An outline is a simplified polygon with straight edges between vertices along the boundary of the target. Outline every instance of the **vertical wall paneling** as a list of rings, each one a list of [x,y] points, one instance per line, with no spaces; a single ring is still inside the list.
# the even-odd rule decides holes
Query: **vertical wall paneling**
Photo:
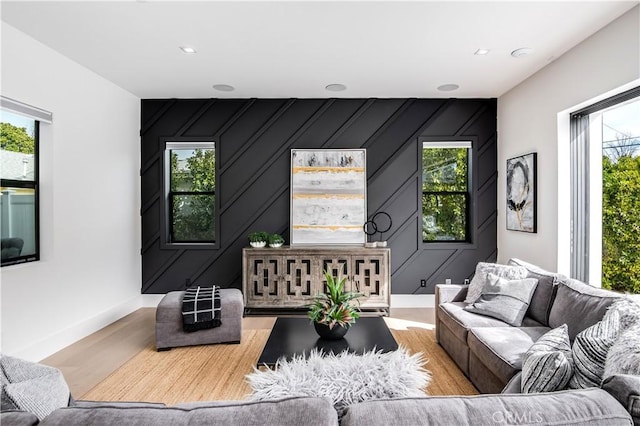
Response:
[[[194,285],[216,284],[225,287],[241,287],[241,251],[247,244],[246,234],[257,229],[280,233],[289,241],[289,193],[290,149],[295,148],[367,148],[368,214],[383,210],[392,216],[393,228],[384,235],[391,248],[392,294],[431,294],[435,284],[447,278],[459,283],[472,275],[477,261],[496,260],[497,169],[496,99],[412,99],[227,99],[143,100],[141,112],[142,293],[163,293],[184,288],[187,278]],[[183,141],[207,137],[216,142],[218,216],[217,247],[206,250],[163,246],[163,142],[172,138]],[[472,231],[475,240],[470,244],[423,244],[420,237],[421,211],[419,200],[421,176],[418,142],[419,138],[468,139],[474,141],[472,170],[474,187]],[[420,287],[420,279],[427,279],[427,287]]]

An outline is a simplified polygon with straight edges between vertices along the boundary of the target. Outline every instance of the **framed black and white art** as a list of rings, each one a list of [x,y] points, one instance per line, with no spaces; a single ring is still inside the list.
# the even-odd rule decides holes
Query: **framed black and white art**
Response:
[[[532,153],[512,158],[507,160],[506,180],[507,184],[506,193],[506,215],[507,229],[510,230],[533,233],[537,233],[537,213],[536,209],[537,197],[536,189],[537,159],[537,153]]]

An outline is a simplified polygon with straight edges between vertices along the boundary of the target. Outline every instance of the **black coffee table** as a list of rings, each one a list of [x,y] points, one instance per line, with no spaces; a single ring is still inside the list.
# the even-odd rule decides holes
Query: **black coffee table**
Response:
[[[312,348],[321,349],[325,352],[339,353],[345,350],[352,353],[360,354],[373,349],[384,352],[390,352],[398,349],[398,345],[382,317],[365,317],[359,319],[352,325],[344,338],[339,340],[326,340],[319,338],[310,320],[306,318],[277,318],[276,322],[260,357],[257,364],[273,366],[279,358],[284,357],[289,360],[295,355],[304,353],[308,354]]]

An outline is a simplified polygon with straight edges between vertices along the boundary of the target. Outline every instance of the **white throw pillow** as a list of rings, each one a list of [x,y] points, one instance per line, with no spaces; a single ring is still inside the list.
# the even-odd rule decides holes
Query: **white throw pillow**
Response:
[[[470,304],[475,302],[478,300],[487,281],[488,274],[492,273],[497,276],[509,280],[516,280],[525,278],[527,276],[528,272],[526,268],[521,266],[512,266],[493,263],[479,262],[476,267],[475,274],[470,283],[465,301],[465,303]]]

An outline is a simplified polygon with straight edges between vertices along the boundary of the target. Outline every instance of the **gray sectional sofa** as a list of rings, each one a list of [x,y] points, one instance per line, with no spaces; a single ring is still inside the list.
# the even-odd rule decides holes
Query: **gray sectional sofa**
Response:
[[[608,307],[622,296],[618,293],[597,288],[576,280],[566,278],[517,260],[512,260],[509,264],[519,264],[528,269],[528,276],[539,280],[522,323],[518,328],[498,319],[465,310],[468,285],[437,285],[435,294],[436,300],[436,339],[480,392],[484,394],[509,393],[519,393],[523,355],[539,338],[552,329],[567,323],[569,336],[572,343],[578,333],[602,320]],[[602,387],[615,397],[634,417],[636,424],[640,424],[640,376],[621,375],[607,378]],[[570,395],[578,390],[568,390],[563,392]],[[559,398],[562,392],[554,392]]]

